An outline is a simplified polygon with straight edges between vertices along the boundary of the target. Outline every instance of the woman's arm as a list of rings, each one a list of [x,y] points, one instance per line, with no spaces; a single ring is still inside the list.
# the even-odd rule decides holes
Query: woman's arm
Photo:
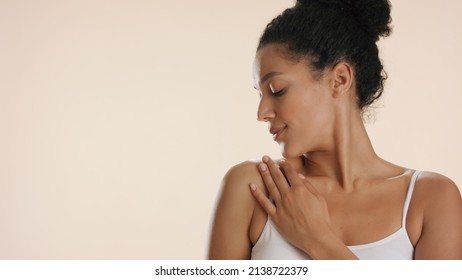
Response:
[[[249,236],[249,229],[256,203],[249,191],[249,183],[256,179],[260,181],[256,163],[250,162],[244,162],[232,168],[225,176],[222,182],[221,193],[217,205],[213,222],[208,255],[208,259],[249,259],[252,245]]]
[[[423,177],[419,178],[418,183],[419,196],[424,200],[424,210],[422,232],[415,248],[415,259],[462,259],[462,199],[458,188],[451,180],[441,175],[434,173],[426,173]]]

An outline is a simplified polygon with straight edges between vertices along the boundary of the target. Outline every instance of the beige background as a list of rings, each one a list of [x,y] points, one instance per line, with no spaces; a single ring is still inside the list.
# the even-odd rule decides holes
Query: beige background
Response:
[[[197,0],[193,1],[104,1],[100,0],[66,1],[0,0],[0,259],[100,259],[200,259],[205,257],[211,215],[222,175],[234,164],[266,154],[277,157],[280,153],[263,124],[256,122],[257,95],[252,85],[251,66],[258,37],[269,20],[294,2],[288,0],[230,1]],[[462,74],[461,1],[393,0],[394,35],[379,44],[389,77],[384,97],[367,128],[378,153],[388,160],[404,166],[443,173],[462,186],[459,161],[462,156],[461,114],[462,94],[460,85]]]

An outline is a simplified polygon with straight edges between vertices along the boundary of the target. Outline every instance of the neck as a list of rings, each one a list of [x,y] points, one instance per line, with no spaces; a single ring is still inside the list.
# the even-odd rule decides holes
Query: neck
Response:
[[[308,176],[322,176],[327,177],[336,181],[335,185],[340,186],[347,192],[355,190],[355,181],[360,177],[370,176],[376,166],[385,162],[376,155],[366,131],[359,110],[347,105],[337,109],[336,125],[333,129],[334,131],[332,140],[325,150],[306,153],[303,158],[305,171]]]

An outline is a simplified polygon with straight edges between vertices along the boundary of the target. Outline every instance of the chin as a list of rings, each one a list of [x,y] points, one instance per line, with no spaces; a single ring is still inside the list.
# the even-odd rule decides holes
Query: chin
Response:
[[[282,156],[285,158],[297,158],[303,155],[305,153],[301,151],[301,150],[286,144],[287,143],[280,143],[280,147]]]

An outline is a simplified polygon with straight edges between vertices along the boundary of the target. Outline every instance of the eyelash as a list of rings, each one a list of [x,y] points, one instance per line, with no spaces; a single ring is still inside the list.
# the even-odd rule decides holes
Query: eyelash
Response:
[[[271,96],[275,97],[279,97],[283,95],[284,95],[286,89],[285,88],[281,90],[273,93],[272,91]],[[261,92],[259,92],[258,95],[260,99],[263,97]]]
[[[272,93],[272,96],[276,97],[280,97],[281,96],[285,93],[285,89],[282,89],[282,90]]]

